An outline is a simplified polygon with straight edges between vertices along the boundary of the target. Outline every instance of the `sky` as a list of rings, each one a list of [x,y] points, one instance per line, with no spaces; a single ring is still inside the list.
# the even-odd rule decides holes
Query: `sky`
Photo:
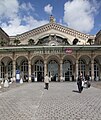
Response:
[[[80,31],[80,32],[89,34],[94,35],[101,29],[101,1],[99,0],[0,0],[0,27],[10,36],[12,36],[20,34],[31,30],[38,27],[46,24],[49,23],[49,19],[50,15],[53,15],[55,19],[55,22],[64,26],[66,26],[75,30]]]

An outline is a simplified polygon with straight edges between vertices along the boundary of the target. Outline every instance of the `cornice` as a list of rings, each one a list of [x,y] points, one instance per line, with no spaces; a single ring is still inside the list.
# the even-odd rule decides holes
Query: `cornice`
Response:
[[[0,27],[0,32],[4,37],[5,35],[6,39],[9,39],[9,37],[7,33]]]

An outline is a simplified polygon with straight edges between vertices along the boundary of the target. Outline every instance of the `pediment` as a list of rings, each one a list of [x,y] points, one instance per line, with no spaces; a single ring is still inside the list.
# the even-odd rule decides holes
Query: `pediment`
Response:
[[[75,37],[78,36],[78,37],[83,39],[87,39],[91,36],[87,34],[85,34],[80,32],[69,28],[56,23],[49,23],[47,24],[42,26],[34,29],[25,33],[18,35],[17,34],[17,38],[18,38],[22,39],[28,37],[26,36],[30,37],[35,36],[43,32],[45,32],[53,29],[59,31],[59,32],[67,34]]]
[[[22,43],[27,44],[29,39],[31,38],[35,40],[35,44],[37,44],[40,39],[44,36],[47,35],[45,36],[49,35],[48,36],[52,34],[58,36],[62,37],[64,39],[68,39],[69,44],[72,44],[73,43],[73,39],[77,38],[78,39],[81,41],[80,44],[85,44],[90,37],[95,37],[87,34],[85,34],[80,32],[69,28],[65,26],[59,25],[61,24],[53,23],[49,23],[47,24],[42,26],[34,29],[25,33],[15,36],[15,38],[16,36],[18,40],[19,39]],[[61,45],[61,42],[53,41],[52,41],[48,44],[51,45]]]

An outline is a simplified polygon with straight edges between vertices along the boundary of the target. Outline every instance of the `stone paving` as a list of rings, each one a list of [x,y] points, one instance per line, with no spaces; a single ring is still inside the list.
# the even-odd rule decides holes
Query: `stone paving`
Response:
[[[64,83],[56,82],[51,82],[50,85],[49,90],[44,89],[44,83],[39,83],[41,82],[37,83],[27,83],[15,88],[13,87],[7,91],[3,92],[0,92],[0,120],[101,120],[101,89],[90,87],[89,89],[85,88],[82,93],[78,93],[77,91],[77,87],[76,82],[62,82]]]

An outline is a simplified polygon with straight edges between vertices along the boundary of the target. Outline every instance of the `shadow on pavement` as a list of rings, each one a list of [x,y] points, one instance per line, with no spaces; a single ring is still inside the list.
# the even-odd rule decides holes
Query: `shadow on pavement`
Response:
[[[75,90],[71,91],[73,92],[80,93],[79,91]]]

